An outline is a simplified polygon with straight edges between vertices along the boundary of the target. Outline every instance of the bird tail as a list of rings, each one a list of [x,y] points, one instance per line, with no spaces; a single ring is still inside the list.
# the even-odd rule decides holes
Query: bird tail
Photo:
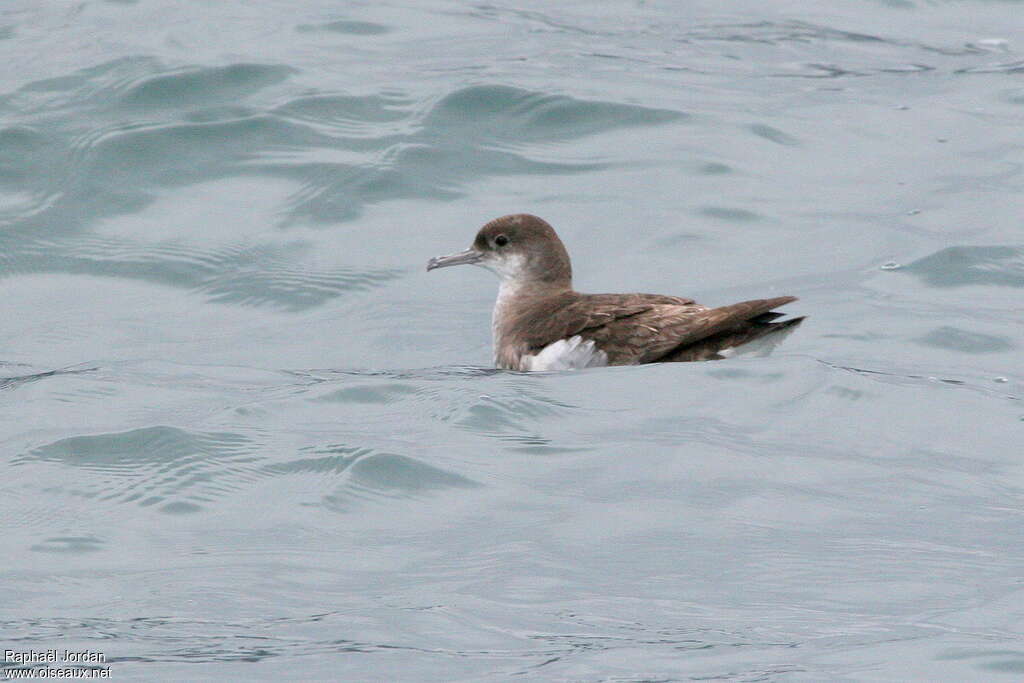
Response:
[[[803,322],[805,316],[774,322],[785,314],[770,309],[795,301],[796,297],[787,296],[770,299],[749,301],[717,309],[734,313],[718,332],[678,348],[660,360],[674,362],[682,361],[717,360],[745,354],[761,356],[767,355]]]

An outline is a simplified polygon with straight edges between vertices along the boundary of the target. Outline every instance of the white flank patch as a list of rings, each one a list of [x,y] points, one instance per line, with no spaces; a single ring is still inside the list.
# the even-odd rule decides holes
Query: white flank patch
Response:
[[[747,355],[755,357],[766,357],[787,337],[797,328],[795,326],[784,330],[770,333],[765,336],[748,343],[735,347],[729,347],[719,350],[718,353],[724,358],[730,358]]]
[[[585,341],[578,335],[571,338],[557,341],[545,347],[536,355],[522,357],[522,368],[527,371],[553,371],[572,370],[593,367],[602,367],[607,365],[607,354],[597,349],[592,339]]]

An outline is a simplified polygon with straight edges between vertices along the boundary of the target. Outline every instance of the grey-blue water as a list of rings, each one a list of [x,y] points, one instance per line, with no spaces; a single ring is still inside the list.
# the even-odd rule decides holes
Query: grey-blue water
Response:
[[[1024,233],[1024,15],[1018,2],[875,1],[593,2],[403,0],[378,3],[7,0],[0,8],[0,639],[11,669],[63,666],[13,661],[29,651],[96,651],[114,680],[701,680],[764,681],[1020,680],[1024,675]],[[482,269],[423,270],[428,257],[465,248],[482,222],[512,211],[545,216],[568,243],[581,291],[642,291],[691,296],[709,305],[788,293],[802,297],[786,311],[810,317],[771,357],[528,375],[491,370],[490,315],[497,281]]]

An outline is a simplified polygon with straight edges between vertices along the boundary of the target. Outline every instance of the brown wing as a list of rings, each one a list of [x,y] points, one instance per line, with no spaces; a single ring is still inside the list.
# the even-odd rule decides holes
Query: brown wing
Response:
[[[683,347],[678,347],[658,360],[662,362],[717,360],[727,357],[722,354],[724,350],[742,346],[763,338],[771,337],[780,340],[787,336],[785,332],[790,331],[804,321],[804,317],[791,318],[780,322],[770,322],[773,318],[783,315],[778,313],[768,313],[746,322],[741,326],[715,334]],[[762,347],[762,352],[772,347]]]
[[[752,325],[751,321],[779,306],[794,301],[795,297],[776,298],[746,301],[718,308],[709,309],[687,300],[682,303],[653,303],[647,309],[630,312],[613,308],[604,312],[611,315],[607,322],[586,327],[573,333],[595,341],[598,347],[607,353],[609,364],[616,365],[655,362],[674,356],[685,357],[680,350],[712,337],[728,338],[735,335],[725,334],[734,331],[739,332]]]
[[[610,325],[630,320],[637,316],[649,314],[659,307],[671,307],[675,309],[696,305],[693,300],[680,297],[646,294],[604,294],[582,295],[572,292],[539,301],[524,309],[517,317],[516,323],[510,327],[521,332],[516,341],[531,351],[539,351],[552,342],[580,334],[590,339],[592,334],[607,334]],[[542,325],[531,324],[537,321],[543,321]]]

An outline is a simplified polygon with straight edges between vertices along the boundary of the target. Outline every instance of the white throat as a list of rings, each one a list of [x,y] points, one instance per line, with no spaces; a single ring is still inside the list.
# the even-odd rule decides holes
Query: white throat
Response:
[[[500,281],[498,293],[492,314],[492,337],[495,356],[497,362],[497,351],[501,343],[499,321],[508,310],[513,299],[521,293],[526,283],[523,273],[526,259],[521,255],[514,255],[505,258],[489,260],[480,263],[479,265],[493,272],[498,276]]]
[[[507,281],[522,281],[527,259],[521,254],[515,254],[506,256],[502,258],[489,258],[481,261],[478,265],[496,274],[502,282],[503,286]]]
[[[509,309],[514,298],[520,294],[524,285],[524,280],[509,278],[507,279],[503,278],[500,283],[497,296],[492,314],[492,335],[495,353],[496,353],[501,341],[499,337],[500,333],[499,321],[502,317]]]

